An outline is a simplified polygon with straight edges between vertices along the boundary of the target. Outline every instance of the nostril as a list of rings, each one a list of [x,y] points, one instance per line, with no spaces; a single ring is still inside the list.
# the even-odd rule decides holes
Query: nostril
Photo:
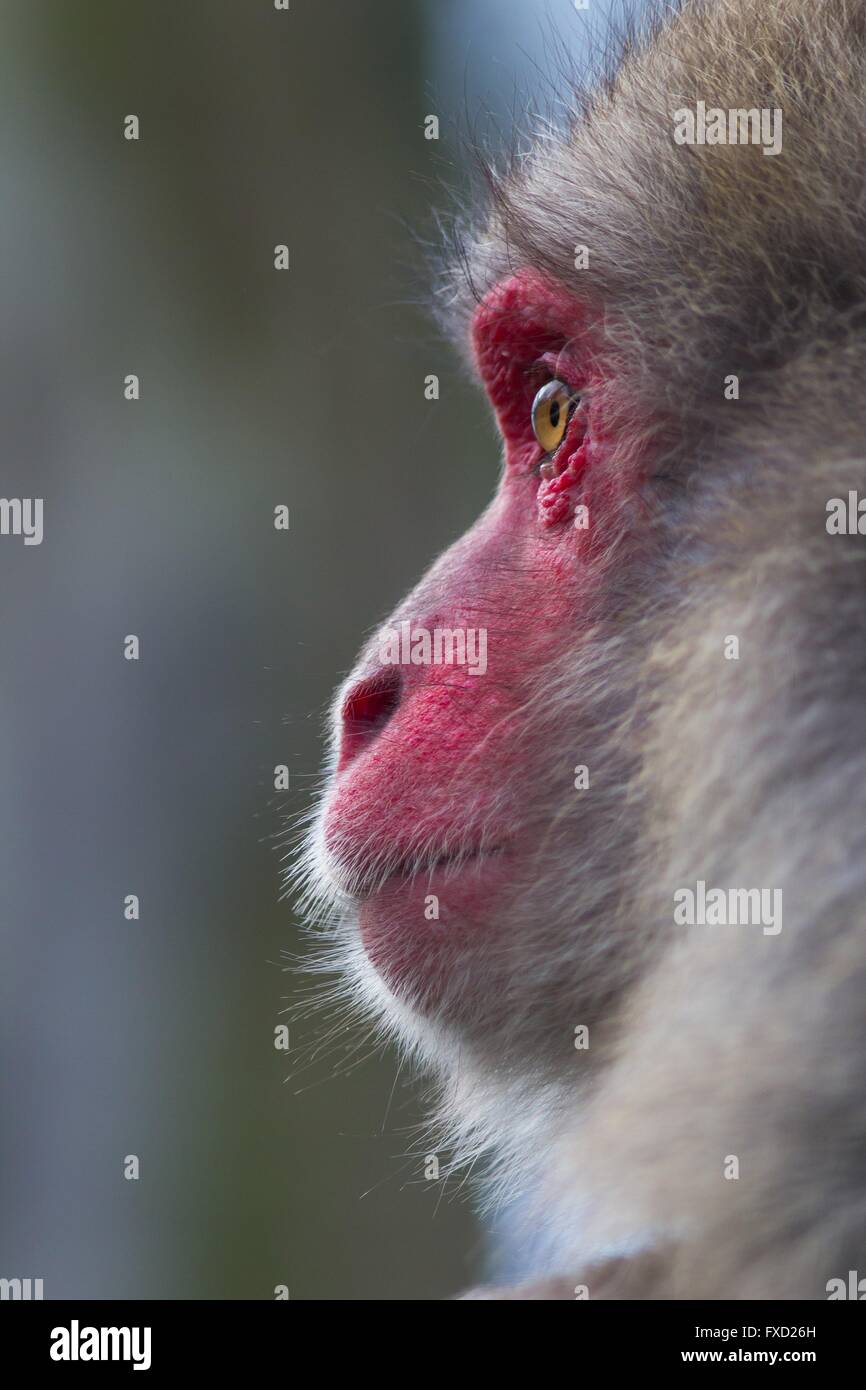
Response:
[[[344,767],[384,728],[399,705],[402,684],[400,672],[396,667],[384,667],[374,675],[356,684],[346,696],[342,709],[342,734],[339,767]]]
[[[376,731],[386,723],[399,702],[401,679],[399,671],[396,667],[385,667],[373,676],[358,683],[347,695],[343,708],[344,724],[358,725]]]

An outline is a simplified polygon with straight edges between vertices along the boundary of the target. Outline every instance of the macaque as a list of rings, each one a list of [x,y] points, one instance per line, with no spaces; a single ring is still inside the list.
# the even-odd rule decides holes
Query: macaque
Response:
[[[615,69],[573,99],[571,123],[491,179],[491,200],[441,290],[445,312],[489,399],[504,446],[501,485],[477,523],[438,560],[367,645],[333,706],[331,775],[303,858],[309,910],[355,1003],[412,1051],[439,1084],[430,1145],[469,1167],[487,1204],[516,1203],[529,1241],[544,1235],[544,1263],[525,1286],[476,1290],[470,1298],[820,1299],[866,1261],[866,539],[856,523],[866,478],[866,11],[857,0],[683,0],[630,31]]]

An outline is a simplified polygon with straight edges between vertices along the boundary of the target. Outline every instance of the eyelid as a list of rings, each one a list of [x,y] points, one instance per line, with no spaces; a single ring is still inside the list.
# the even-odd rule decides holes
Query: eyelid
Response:
[[[540,386],[547,380],[559,379],[574,397],[585,398],[586,388],[577,384],[573,361],[569,359],[564,349],[544,353],[526,369],[526,376]]]

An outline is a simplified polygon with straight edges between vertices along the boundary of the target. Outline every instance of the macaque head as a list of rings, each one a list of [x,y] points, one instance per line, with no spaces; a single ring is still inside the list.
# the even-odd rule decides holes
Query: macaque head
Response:
[[[858,391],[846,317],[863,285],[862,239],[853,224],[829,212],[855,195],[828,146],[858,139],[863,119],[846,106],[846,81],[800,80],[821,70],[822,6],[787,0],[777,32],[759,0],[687,4],[628,43],[616,71],[576,99],[572,124],[492,181],[493,201],[442,296],[496,420],[504,457],[498,491],[475,525],[441,557],[368,642],[333,706],[331,775],[306,855],[312,905],[339,940],[344,967],[364,1001],[467,1087],[554,1094],[560,1075],[574,1077],[572,1036],[577,1025],[593,1025],[602,1040],[670,920],[646,901],[655,845],[666,829],[665,785],[655,777],[656,729],[683,608],[714,566],[735,568],[739,512],[763,483],[773,454],[810,436],[831,451],[841,426],[833,401]],[[784,128],[728,124],[725,142],[698,140],[682,111],[731,113],[745,105],[784,114]]]

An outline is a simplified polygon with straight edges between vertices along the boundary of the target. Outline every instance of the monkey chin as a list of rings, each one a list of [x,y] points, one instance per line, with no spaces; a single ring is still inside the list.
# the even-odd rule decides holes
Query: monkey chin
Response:
[[[356,918],[360,939],[369,962],[397,998],[423,1013],[446,1013],[456,999],[472,989],[470,960],[492,942],[498,917],[509,888],[514,866],[510,852],[504,848],[445,860],[421,872],[397,871],[375,892],[357,902]]]

